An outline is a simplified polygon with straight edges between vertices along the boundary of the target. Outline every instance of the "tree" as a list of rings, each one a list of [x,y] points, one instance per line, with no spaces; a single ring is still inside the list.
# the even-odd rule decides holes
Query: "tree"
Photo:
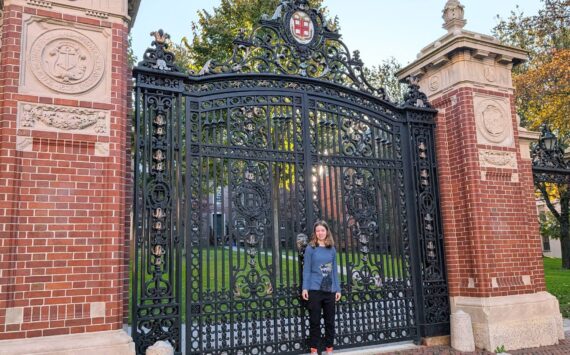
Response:
[[[221,0],[220,6],[214,8],[212,12],[203,9],[198,12],[198,22],[192,22],[192,38],[190,42],[187,37],[183,37],[181,45],[175,45],[173,51],[178,58],[180,67],[184,67],[197,72],[209,60],[222,61],[230,57],[233,49],[233,41],[242,29],[248,34],[258,22],[262,15],[267,15],[271,16],[279,5],[280,0]],[[323,0],[313,0],[310,5],[326,13],[326,8],[322,6]]]
[[[507,20],[501,19],[499,23],[493,30],[493,34],[506,44],[516,46],[528,51],[530,60],[513,71],[513,80],[517,109],[522,125],[534,129],[546,123],[552,127],[564,146],[570,135],[570,0],[541,0],[544,6],[535,16],[526,16],[517,8]],[[544,199],[550,211],[558,222],[562,249],[562,264],[564,269],[570,269],[570,225],[569,216],[570,190],[568,184],[535,183],[537,188]],[[559,210],[556,209],[555,203],[559,203]]]
[[[222,61],[231,57],[233,46],[233,41],[242,29],[249,34],[263,14],[271,16],[282,0],[222,0],[219,6],[210,11],[203,9],[198,12],[198,21],[192,23],[192,41],[183,36],[181,44],[171,46],[176,56],[179,67],[198,72],[208,60]],[[385,60],[379,65],[366,70],[366,75],[373,87],[384,87],[389,97],[395,102],[401,102],[407,87],[399,82],[394,74],[402,67],[393,56]],[[309,5],[318,8],[327,18],[328,10],[323,4],[323,0],[312,0]],[[334,17],[327,25],[331,28],[339,28],[338,18]]]
[[[531,16],[526,16],[518,9],[511,12],[511,16],[507,20],[500,19],[499,23],[493,30],[493,34],[506,44],[522,48],[529,52],[529,61],[514,70],[513,80],[516,91],[516,100],[518,113],[521,117],[522,124],[534,129],[538,128],[542,123],[547,122],[557,129],[559,134],[567,135],[569,130],[568,121],[570,114],[570,101],[566,99],[570,93],[570,64],[568,60],[570,48],[570,0],[541,0],[544,4],[544,8],[540,9],[537,15]]]
[[[402,68],[401,64],[393,57],[384,60],[380,65],[371,67],[370,69],[366,69],[366,75],[370,83],[371,84],[376,87],[381,87],[385,89],[388,96],[392,101],[398,103],[403,102],[404,95],[407,91],[407,86],[399,81],[395,74],[397,72]]]

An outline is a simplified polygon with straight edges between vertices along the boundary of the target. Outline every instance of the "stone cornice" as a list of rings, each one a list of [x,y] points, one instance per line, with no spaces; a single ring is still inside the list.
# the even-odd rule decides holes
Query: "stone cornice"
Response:
[[[6,5],[14,5],[27,7],[46,8],[52,9],[52,11],[65,12],[70,15],[93,17],[102,19],[113,22],[122,21],[126,22],[132,27],[140,6],[141,0],[108,0],[104,1],[100,0],[96,1],[92,0],[77,0],[73,1],[63,0],[0,0],[0,11]]]
[[[411,76],[419,78],[431,67],[438,67],[448,62],[455,53],[462,50],[471,50],[475,58],[483,59],[487,57],[494,57],[497,62],[504,64],[512,64],[516,65],[526,61],[528,56],[527,52],[521,49],[501,44],[494,37],[463,30],[452,33],[448,33],[436,41],[422,49],[417,60],[402,69],[396,73],[398,78],[403,79]]]

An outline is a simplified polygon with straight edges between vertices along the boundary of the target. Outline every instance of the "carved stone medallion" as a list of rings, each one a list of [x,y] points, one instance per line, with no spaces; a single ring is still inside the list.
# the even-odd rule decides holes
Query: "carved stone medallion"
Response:
[[[488,82],[494,82],[496,79],[496,72],[495,68],[490,66],[486,66],[484,69],[484,75]]]
[[[429,87],[430,91],[437,91],[440,87],[440,77],[437,75],[433,75],[429,80]]]
[[[479,96],[475,96],[474,101],[478,143],[482,144],[502,146],[512,146],[514,141],[511,116],[510,116],[508,103],[502,98],[487,98]]]
[[[89,90],[99,83],[103,76],[105,67],[105,60],[102,52],[93,41],[86,36],[76,31],[68,29],[54,29],[40,35],[33,43],[31,47],[29,64],[33,73],[41,83],[56,91],[68,94],[82,93]]]

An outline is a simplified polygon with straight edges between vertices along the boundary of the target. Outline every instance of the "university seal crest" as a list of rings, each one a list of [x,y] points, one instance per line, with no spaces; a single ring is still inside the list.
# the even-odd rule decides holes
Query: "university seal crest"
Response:
[[[308,14],[302,11],[296,11],[292,16],[290,20],[290,30],[293,37],[296,41],[302,44],[308,44],[313,40],[314,36],[314,25],[312,20]]]
[[[75,94],[84,92],[89,90],[99,83],[103,76],[105,65],[105,60],[101,51],[93,41],[81,33],[71,30],[57,29],[45,33],[39,36],[31,46],[30,65],[33,73],[43,84],[56,91],[68,94]]]

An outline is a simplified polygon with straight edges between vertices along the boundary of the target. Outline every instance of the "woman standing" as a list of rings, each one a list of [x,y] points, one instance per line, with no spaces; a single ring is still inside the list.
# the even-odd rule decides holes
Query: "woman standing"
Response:
[[[310,318],[310,338],[309,343],[311,350],[311,354],[317,354],[320,341],[320,327],[321,311],[322,309],[325,326],[325,346],[327,355],[332,355],[334,341],[335,301],[339,301],[341,297],[336,258],[336,251],[332,234],[329,227],[325,221],[318,221],[314,224],[312,237],[308,246],[305,251],[304,258],[302,294],[302,298],[308,301],[308,306]]]

